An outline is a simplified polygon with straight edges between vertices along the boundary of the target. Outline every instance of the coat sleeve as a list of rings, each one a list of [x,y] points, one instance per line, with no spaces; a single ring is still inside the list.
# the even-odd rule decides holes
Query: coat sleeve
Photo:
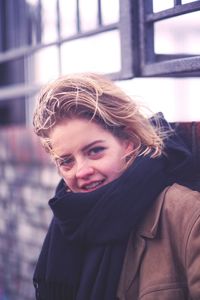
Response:
[[[199,300],[200,298],[200,210],[198,205],[198,208],[193,216],[193,218],[191,218],[189,223],[186,241],[186,245],[185,260],[187,276],[188,286],[190,293],[190,295],[191,299],[195,300]]]

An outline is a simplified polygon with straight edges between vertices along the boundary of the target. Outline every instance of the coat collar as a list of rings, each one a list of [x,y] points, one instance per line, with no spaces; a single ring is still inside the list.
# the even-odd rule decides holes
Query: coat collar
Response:
[[[147,214],[144,221],[140,226],[138,233],[141,237],[143,237],[151,239],[155,238],[155,237],[157,233],[158,226],[161,213],[161,211],[165,197],[165,195],[169,187],[168,187],[164,189],[164,190],[158,197],[155,202],[153,206]]]

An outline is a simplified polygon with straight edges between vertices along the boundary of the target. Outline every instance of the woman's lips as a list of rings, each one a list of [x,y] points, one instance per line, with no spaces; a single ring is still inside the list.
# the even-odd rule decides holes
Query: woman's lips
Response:
[[[89,191],[97,189],[99,187],[104,183],[105,179],[101,180],[95,181],[82,185],[81,188],[82,189],[85,191]]]

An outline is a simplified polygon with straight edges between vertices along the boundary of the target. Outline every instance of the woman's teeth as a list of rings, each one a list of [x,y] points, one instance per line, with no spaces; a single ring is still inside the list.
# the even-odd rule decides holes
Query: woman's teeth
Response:
[[[84,185],[84,189],[88,190],[91,189],[98,187],[101,183],[102,184],[103,181],[102,180],[100,181],[94,182],[85,186]]]

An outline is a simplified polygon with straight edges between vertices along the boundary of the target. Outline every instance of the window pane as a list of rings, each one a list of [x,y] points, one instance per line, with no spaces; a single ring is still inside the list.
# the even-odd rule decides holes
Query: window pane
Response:
[[[153,11],[154,13],[168,9],[174,7],[174,0],[153,0]]]
[[[198,1],[200,0],[182,0],[182,4],[184,4]]]
[[[155,25],[155,53],[166,54],[195,54],[200,55],[200,50],[199,46],[200,42],[200,30],[199,32],[200,24],[200,11],[196,12],[184,15],[158,22]]]
[[[102,14],[102,23],[105,25],[111,24],[119,21],[119,0],[101,0]]]
[[[28,80],[31,84],[43,84],[55,78],[59,75],[59,64],[58,53],[58,49],[55,45],[51,47],[45,48],[38,51],[33,55],[28,58],[27,74]]]
[[[17,48],[21,47],[25,45],[31,45],[40,42],[41,33],[40,22],[39,4],[38,0],[14,1],[4,1],[4,4],[1,4],[0,9],[0,34],[2,35],[1,46],[1,50],[8,50],[12,48]]]
[[[41,18],[40,13],[39,0],[26,0],[27,4],[26,10],[27,28],[26,27],[28,39],[28,44],[33,45],[34,45],[41,42]]]
[[[96,72],[109,73],[116,72],[120,71],[121,67],[120,48],[119,32],[116,30],[112,30],[114,31],[102,33],[92,37],[81,39],[70,42],[65,43],[61,48],[61,60],[62,72],[63,74],[71,72],[87,71]]]
[[[9,99],[3,100],[0,101],[0,125],[17,124],[24,124],[25,122],[25,99],[24,97],[20,97],[20,98]]]
[[[42,8],[41,12],[42,24],[42,42],[45,43],[52,42],[56,40],[57,40],[58,36],[57,27],[57,9],[56,0],[50,0],[52,1],[46,0],[42,0]]]
[[[68,1],[64,0],[60,0],[59,4],[60,10],[60,21],[61,31],[61,35],[63,38],[77,33],[77,23],[76,25],[77,19],[77,15],[76,8],[77,10],[76,4],[76,0],[72,0]]]
[[[86,31],[95,29],[98,25],[98,9],[97,0],[79,0],[79,5],[80,19],[80,23],[81,31]]]
[[[13,60],[3,63],[0,64],[0,86],[8,85],[13,84],[19,84],[24,82],[24,58],[20,58]]]
[[[37,6],[38,5],[38,1],[40,0],[26,0],[27,4],[31,5],[32,6]]]
[[[10,111],[9,107],[8,100],[4,101],[1,100],[0,105],[0,126],[8,124],[11,120]]]

